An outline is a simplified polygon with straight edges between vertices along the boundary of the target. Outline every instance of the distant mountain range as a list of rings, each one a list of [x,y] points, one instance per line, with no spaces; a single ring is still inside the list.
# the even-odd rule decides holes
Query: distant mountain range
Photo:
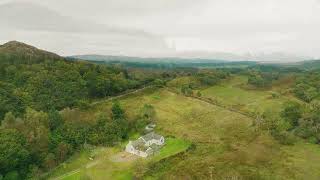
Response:
[[[70,56],[67,58],[79,59],[83,60],[96,61],[110,62],[114,61],[125,62],[135,62],[154,63],[176,63],[183,62],[188,63],[186,62],[203,63],[225,63],[229,61],[224,60],[214,59],[194,58],[186,58],[172,57],[168,57],[158,58],[152,57],[148,58],[144,57],[140,57],[122,56],[100,55],[77,55],[75,56]]]
[[[282,63],[289,63],[303,61],[313,59],[309,57],[299,56],[278,52],[270,53],[266,53],[252,54],[248,53],[243,55],[239,55],[231,53],[217,52],[213,52],[191,51],[183,52],[173,53],[164,57],[133,57],[125,56],[95,55],[97,54],[81,55],[71,56],[72,58],[76,58],[88,60],[99,61],[108,61],[112,60],[123,61],[146,61],[150,62],[151,61],[156,62],[160,60],[162,61],[169,61],[169,62],[182,60],[187,62],[196,60],[197,61],[201,61],[215,63],[215,62],[219,63],[229,61],[227,62],[242,61],[255,61],[265,63],[275,63],[273,62]]]
[[[257,64],[253,61],[230,61],[218,59],[194,58],[167,57],[160,58],[160,57],[157,58],[153,57],[149,58],[143,57],[117,56],[99,55],[79,55],[77,56],[71,56],[66,58],[73,60],[84,60],[98,63],[117,64],[121,64],[127,67],[148,68],[181,68],[185,67],[192,68],[213,68],[236,67],[245,67]]]

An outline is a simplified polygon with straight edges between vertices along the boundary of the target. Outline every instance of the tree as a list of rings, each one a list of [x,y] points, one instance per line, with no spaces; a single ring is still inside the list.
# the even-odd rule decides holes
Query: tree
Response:
[[[68,144],[64,142],[60,142],[62,143],[59,143],[57,148],[56,149],[56,157],[58,162],[62,162],[67,159],[68,155],[71,154],[72,150],[71,151],[71,146]]]
[[[183,94],[188,96],[192,95],[193,92],[191,88],[190,89],[190,85],[183,85],[181,89],[181,91]]]
[[[54,154],[50,153],[49,153],[44,160],[43,164],[46,169],[49,170],[53,168],[56,164],[56,162]]]
[[[153,106],[149,104],[145,104],[142,109],[141,111],[141,115],[139,115],[143,118],[145,118],[151,121],[152,119],[153,121],[156,115],[156,112]]]
[[[17,130],[9,129],[0,130],[0,172],[2,172],[6,173],[16,169],[18,169],[22,171],[26,169],[28,166],[30,155],[29,151],[27,149],[27,145],[25,137],[19,132]]]
[[[12,172],[8,172],[3,179],[6,180],[19,180],[20,178],[19,173],[16,171],[10,171]]]
[[[60,115],[58,111],[54,110],[50,110],[52,111],[49,111],[48,115],[49,125],[50,130],[53,131],[64,124],[64,122],[61,115]]]
[[[34,110],[30,108],[27,108],[26,113],[23,119],[24,123],[24,127],[23,132],[24,134],[27,139],[27,143],[32,147],[30,151],[34,159],[34,161],[39,161],[39,162],[43,161],[43,160],[48,152],[49,148],[49,132],[48,117],[47,113],[43,112],[39,112]]]
[[[5,114],[5,117],[1,124],[2,127],[5,128],[10,129],[8,128],[13,128],[16,122],[16,119],[12,112],[9,112]]]
[[[153,81],[153,85],[157,87],[161,87],[160,88],[165,86],[165,81],[164,81],[160,79],[156,79]]]
[[[124,112],[120,105],[121,104],[117,101],[115,101],[112,106],[111,111],[112,109],[112,118],[115,119],[123,119],[124,117]]]
[[[128,122],[126,118],[125,117],[124,111],[121,107],[119,101],[118,103],[117,101],[113,103],[112,110],[112,120],[113,120],[111,124],[108,125],[111,127],[117,129],[117,133],[118,132],[120,137],[122,138],[126,138],[128,133]]]
[[[305,111],[303,114],[302,118],[300,118],[299,122],[299,126],[296,130],[296,134],[300,135],[299,136],[309,140],[314,143],[318,143],[320,140],[320,106],[318,102],[317,101],[313,101],[309,106],[307,106]]]
[[[299,120],[302,116],[303,111],[302,107],[299,103],[292,101],[286,102],[284,110],[281,113],[281,117],[290,123],[293,128],[298,126]]]

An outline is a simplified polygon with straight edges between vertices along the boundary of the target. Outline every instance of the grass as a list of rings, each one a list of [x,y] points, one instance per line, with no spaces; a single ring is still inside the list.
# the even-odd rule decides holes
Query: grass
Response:
[[[281,96],[276,98],[272,98],[273,90],[247,90],[240,87],[245,85],[247,81],[247,77],[243,76],[236,76],[229,81],[217,86],[215,86],[202,90],[201,93],[203,97],[212,98],[225,105],[232,106],[244,111],[249,112],[257,112],[272,111],[278,114],[282,108],[284,102],[285,102],[293,98],[291,97]]]
[[[179,152],[183,152],[187,150],[190,145],[191,145],[190,142],[185,141],[181,139],[171,138],[166,138],[165,146],[160,150],[159,154],[157,154],[150,160],[154,161],[158,161],[162,159],[164,159],[179,153]]]
[[[50,173],[49,177],[54,178],[52,177],[57,177],[68,174],[72,172],[75,172],[74,174],[70,175],[71,176],[66,176],[62,179],[77,179],[77,177],[81,175],[81,172],[84,169],[86,169],[86,165],[87,165],[94,162],[89,159],[93,153],[94,155],[95,153],[95,160],[99,159],[101,160],[105,159],[105,157],[115,153],[119,151],[119,149],[115,148],[111,148],[99,147],[92,150],[93,151],[88,150],[84,150],[75,154],[67,161],[54,170]],[[80,172],[76,172],[74,171],[80,171]]]
[[[134,119],[139,113],[144,104],[152,104],[156,111],[156,130],[159,134],[174,136],[175,139],[168,138],[165,146],[159,153],[150,159],[152,166],[147,168],[147,174],[152,174],[151,179],[207,179],[211,177],[218,179],[313,179],[319,179],[320,159],[320,146],[300,142],[292,146],[284,146],[279,144],[267,133],[256,132],[252,125],[252,119],[243,115],[193,98],[175,94],[164,89],[159,90],[151,89],[139,93],[120,98],[120,102],[126,111],[126,116],[130,119]],[[263,111],[269,109],[275,112],[280,112],[282,103],[291,97],[282,97],[275,99],[269,99],[271,91],[246,90],[239,87],[247,80],[243,75],[232,79],[227,83],[202,90],[201,94],[205,97],[219,98],[222,103],[230,103],[230,105],[243,104],[241,108],[251,111],[259,110]],[[79,173],[65,178],[76,179],[80,176],[88,176],[94,179],[131,179],[135,172],[134,166],[140,162],[116,163],[112,162],[107,158],[122,150],[121,148],[108,148],[98,153],[97,157],[102,162],[92,167],[82,169]],[[110,112],[111,102],[98,104],[87,112],[93,117],[102,112]],[[62,174],[84,162],[80,154],[72,159],[67,169],[58,170],[53,174]],[[187,149],[191,143],[196,147],[180,156],[173,156]]]
[[[93,151],[97,154],[94,161],[89,160],[90,155],[89,151],[84,151],[80,152],[74,156],[69,160],[70,162],[61,167],[56,169],[51,175],[50,177],[60,177],[65,180],[73,180],[88,177],[92,179],[110,179],[123,180],[132,179],[134,166],[135,161],[123,162],[114,162],[109,159],[118,153],[123,150],[122,145],[119,145],[119,147],[109,148],[98,148]],[[143,160],[143,161],[148,162],[156,162],[174,155],[178,153],[186,150],[190,145],[190,143],[180,139],[172,138],[167,138],[165,146],[160,150],[159,154]]]
[[[320,175],[320,170],[319,172],[320,166],[320,149],[319,145],[306,143],[301,141],[292,146],[283,147],[283,149],[289,156],[288,160],[286,163],[290,164],[291,168],[296,170],[295,174],[295,178],[298,179],[302,179],[315,180],[319,179]]]

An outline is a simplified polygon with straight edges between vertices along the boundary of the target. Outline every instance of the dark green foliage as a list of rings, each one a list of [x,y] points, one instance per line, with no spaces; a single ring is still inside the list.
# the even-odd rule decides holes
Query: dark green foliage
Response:
[[[294,94],[299,98],[307,102],[311,102],[312,100],[319,99],[320,97],[320,71],[318,70],[314,71],[313,71],[301,74],[296,83],[293,89]]]
[[[166,83],[164,83],[166,82],[160,79],[157,79],[155,80],[154,81],[152,84],[157,87],[164,87]]]
[[[49,123],[49,127],[51,131],[53,131],[58,128],[62,126],[64,123],[64,122],[61,116],[58,111],[54,110],[52,110],[48,112]]]
[[[113,103],[112,108],[112,117],[113,123],[112,125],[114,128],[118,133],[121,138],[126,138],[128,134],[128,122],[126,118],[125,117],[124,111],[121,107],[119,102],[117,101]]]
[[[218,84],[222,80],[228,78],[230,74],[229,75],[228,71],[216,70],[202,70],[196,74],[196,78],[201,84],[206,86],[210,86]]]
[[[313,143],[319,143],[320,141],[320,102],[318,101],[314,101],[311,103],[303,106],[295,102],[290,102],[286,103],[284,109],[281,113],[282,119],[286,122],[290,124],[290,128],[285,129],[289,132],[287,133],[282,132],[280,135],[280,138],[285,137],[287,137],[287,139],[293,139],[292,137],[292,133],[293,133],[298,136],[308,140]]]
[[[3,179],[4,180],[19,180],[22,178],[18,175],[20,174],[16,171],[10,171],[12,172],[8,172]]]
[[[83,109],[88,107],[86,100],[90,98],[104,97],[114,95],[130,89],[138,87],[145,83],[130,78],[126,70],[116,67],[102,65],[98,65],[80,62],[69,62],[55,56],[49,56],[39,55],[37,58],[45,57],[49,59],[39,59],[35,60],[27,56],[22,55],[17,56],[14,54],[6,53],[0,57],[0,70],[1,74],[0,81],[0,119],[3,119],[5,113],[10,111],[17,115],[23,114],[26,107],[28,106],[37,110],[48,111],[52,109],[60,110],[66,107],[79,107]],[[1,47],[0,50],[1,55]]]
[[[15,87],[13,84],[2,82],[0,80],[0,122],[4,117],[4,115],[8,112],[12,112],[17,115],[21,115],[23,112],[25,108],[25,104],[24,102],[25,100],[23,96],[18,91],[17,89],[15,93]]]
[[[30,161],[30,154],[28,150],[27,149],[27,144],[26,139],[21,133],[16,130],[10,129],[1,129],[0,132],[0,173],[2,174],[6,174],[5,179],[7,179],[13,177],[13,175],[11,174],[13,170],[16,170],[22,172],[27,168]]]
[[[266,88],[271,86],[272,85],[272,81],[277,79],[278,77],[275,75],[271,73],[259,73],[255,72],[250,74],[248,80],[248,84],[252,85],[258,88]]]
[[[182,95],[183,94],[189,96],[191,96],[193,94],[192,87],[191,89],[190,85],[183,85],[181,88]]]
[[[260,129],[268,131],[276,140],[282,144],[289,145],[291,145],[295,143],[296,139],[293,133],[288,131],[292,127],[290,123],[285,120],[281,118],[275,113],[273,111],[267,110],[269,111],[265,111],[262,115],[257,115],[257,117],[255,123],[256,127],[260,128]]]
[[[309,139],[311,142],[318,143],[320,142],[320,105],[319,101],[314,101],[306,107],[302,117],[299,121],[299,125],[296,129],[296,134],[306,139]]]
[[[300,104],[296,102],[290,101],[285,104],[285,107],[281,113],[281,117],[285,120],[290,123],[293,128],[299,125],[298,123],[300,118],[302,117],[303,110],[301,105]]]
[[[117,101],[115,101],[112,106],[112,118],[115,119],[120,119],[124,118],[124,112],[120,105],[121,104]]]
[[[141,110],[141,111],[137,119],[134,121],[132,126],[133,126],[135,130],[141,133],[144,133],[145,131],[145,127],[149,124],[154,123],[156,120],[156,112],[153,106],[149,104],[145,104]]]

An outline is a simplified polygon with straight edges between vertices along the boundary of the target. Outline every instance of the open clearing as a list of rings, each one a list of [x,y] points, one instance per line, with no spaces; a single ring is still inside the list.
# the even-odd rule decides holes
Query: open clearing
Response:
[[[131,119],[137,116],[144,104],[150,104],[154,106],[157,114],[156,122],[157,126],[157,132],[166,136],[171,136],[179,139],[174,143],[167,142],[169,146],[165,146],[158,155],[154,156],[150,162],[151,166],[144,173],[144,178],[149,179],[192,179],[196,178],[207,179],[211,177],[219,179],[233,178],[256,179],[318,179],[320,166],[320,146],[307,144],[302,141],[292,146],[284,146],[277,143],[269,134],[257,133],[252,126],[252,119],[240,114],[193,98],[175,94],[164,89],[160,90],[147,90],[120,98],[120,102],[126,111],[126,115]],[[69,162],[73,168],[66,167],[55,172],[53,177],[81,168],[79,172],[62,179],[79,179],[79,177],[89,177],[93,179],[131,179],[136,170],[132,167],[141,161],[112,162],[109,158],[121,152],[124,147],[106,148],[94,159],[100,160],[97,165],[84,169],[81,165],[86,164],[81,155]],[[270,91],[252,91],[242,89],[236,85],[244,81],[241,76],[222,86],[217,86],[202,90],[203,96],[208,97],[220,98],[223,103],[242,104],[243,108],[250,111],[271,109],[278,113],[282,103],[290,97],[282,97],[274,99],[270,98]],[[110,112],[111,102],[97,103],[88,113],[94,116],[100,112]],[[186,150],[190,145],[189,141],[193,144],[193,148],[182,155],[171,156]]]

